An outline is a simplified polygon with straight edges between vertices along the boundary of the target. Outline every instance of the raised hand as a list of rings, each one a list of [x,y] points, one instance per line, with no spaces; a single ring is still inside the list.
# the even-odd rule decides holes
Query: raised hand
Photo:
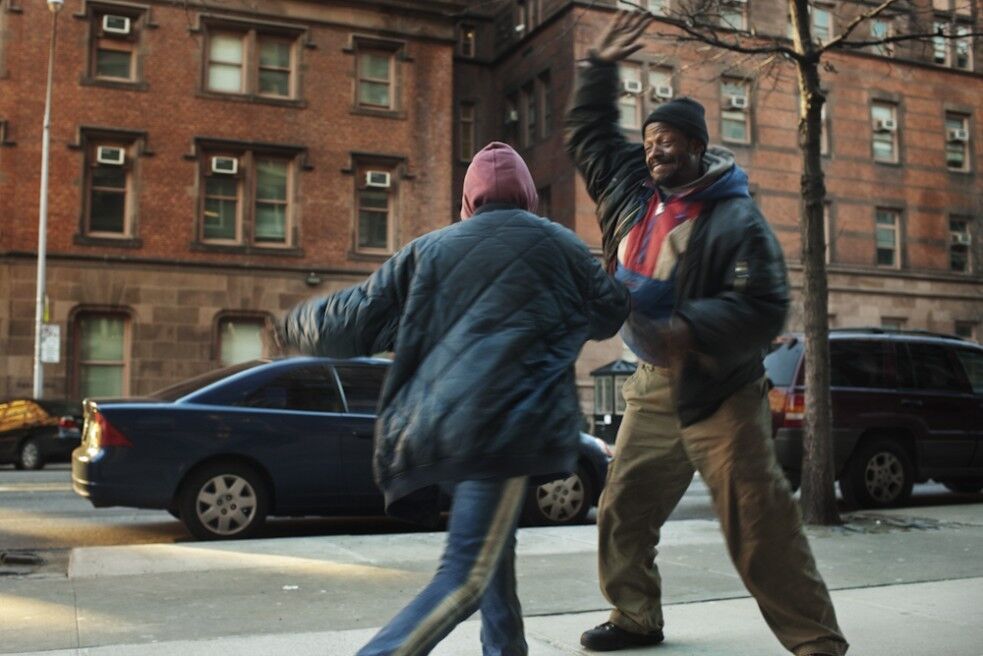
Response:
[[[636,43],[639,38],[654,19],[654,15],[648,12],[629,10],[620,10],[604,31],[593,49],[593,54],[596,59],[610,64],[624,59],[642,48],[644,44]]]

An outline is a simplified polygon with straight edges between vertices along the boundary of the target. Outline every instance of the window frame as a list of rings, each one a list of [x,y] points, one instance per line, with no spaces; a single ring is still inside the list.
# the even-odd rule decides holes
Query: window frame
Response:
[[[553,94],[551,73],[549,69],[540,73],[536,79],[537,107],[539,122],[539,130],[538,137],[544,140],[550,137],[554,129]]]
[[[270,357],[269,348],[269,340],[267,334],[267,325],[271,318],[270,313],[262,312],[221,311],[214,317],[214,335],[213,339],[214,349],[213,360],[221,367],[232,366],[249,360],[237,362],[225,362],[222,358],[223,334],[223,325],[229,322],[251,323],[260,327],[260,342],[261,350],[259,358],[265,358]]]
[[[477,142],[476,109],[477,103],[472,100],[463,100],[458,102],[458,161],[463,162],[470,162],[475,152]]]
[[[747,0],[720,0],[718,7],[718,27],[723,29],[737,31],[739,32],[748,30],[749,18],[749,9]],[[740,24],[736,26],[725,19],[725,14],[735,14],[740,13]]]
[[[971,215],[948,214],[948,223],[949,247],[947,251],[949,262],[948,272],[959,274],[971,274],[974,270],[972,259],[973,252],[972,245],[972,227],[973,221]],[[965,268],[957,269],[953,267],[953,257],[954,253],[957,249],[962,250],[965,263]],[[962,234],[967,236],[967,244],[956,244],[956,234]],[[953,228],[953,223],[960,222],[964,224],[962,230],[957,230]]]
[[[306,28],[255,23],[210,18],[201,20],[203,34],[199,93],[210,97],[292,105],[303,104],[300,79],[302,43]],[[227,66],[235,65],[229,62],[212,62],[212,41],[219,36],[232,36],[238,38],[241,44],[240,81],[240,91],[231,91],[213,88],[210,84],[210,72],[213,64]],[[261,65],[262,44],[267,40],[289,43],[290,59],[288,73],[288,95],[260,91],[260,75],[263,70],[284,69]]]
[[[351,111],[357,113],[395,117],[402,117],[402,79],[401,64],[406,58],[406,44],[401,41],[381,39],[357,34],[351,36],[351,46],[345,50],[353,55]],[[386,106],[362,102],[360,92],[362,57],[368,54],[384,54],[388,61],[389,80],[385,82],[389,89],[389,104]],[[372,78],[365,81],[372,83],[382,83],[379,79]]]
[[[132,348],[132,319],[131,312],[124,308],[112,307],[98,307],[78,306],[71,311],[69,323],[72,329],[72,362],[71,367],[72,377],[70,386],[72,398],[84,398],[82,390],[82,371],[85,366],[121,366],[121,385],[120,396],[129,396],[131,392]],[[82,350],[83,324],[87,319],[108,318],[120,318],[123,323],[123,342],[122,347],[123,359],[116,365],[114,361],[90,361],[82,359]]]
[[[952,172],[967,173],[972,171],[971,160],[972,156],[970,122],[970,115],[966,113],[953,111],[945,111],[943,120],[944,130],[946,169]],[[963,165],[959,167],[950,166],[949,154],[949,150],[953,143],[961,143]],[[959,122],[959,129],[965,130],[967,134],[967,140],[962,142],[951,141],[948,134],[950,129],[954,129],[949,124]]]
[[[198,162],[198,186],[196,244],[208,247],[229,247],[272,252],[278,252],[296,248],[297,192],[299,168],[299,153],[260,147],[226,144],[209,144],[201,146]],[[256,233],[258,173],[258,161],[265,159],[279,160],[286,164],[286,195],[284,217],[284,239],[282,243],[257,239]],[[205,236],[205,215],[208,197],[207,181],[212,178],[219,179],[219,177],[236,179],[237,188],[236,227],[234,238],[211,238]],[[211,161],[213,157],[235,157],[239,162],[237,174],[220,174],[211,172]]]
[[[458,28],[458,43],[457,54],[462,57],[470,59],[475,58],[477,51],[477,29],[475,25],[471,23],[461,23]]]
[[[875,256],[874,260],[875,264],[878,268],[898,270],[902,268],[902,212],[900,209],[888,207],[875,207],[874,239],[875,245]],[[877,230],[887,230],[889,225],[893,233],[892,264],[884,264],[880,263],[879,252],[881,249],[877,239]],[[892,224],[882,223],[877,220],[882,216],[890,216],[893,220]]]
[[[720,102],[721,109],[720,114],[720,142],[742,145],[752,145],[753,137],[751,121],[751,109],[752,105],[751,86],[750,80],[733,77],[722,77],[719,84]],[[743,109],[728,108],[729,96],[737,94],[727,93],[727,85],[743,86],[744,95],[747,99],[747,106]],[[725,126],[727,121],[737,122],[737,120],[728,114],[732,115],[740,113],[743,117],[743,127],[746,137],[742,140],[727,136]]]
[[[358,255],[378,257],[388,257],[397,251],[398,237],[397,233],[399,208],[399,182],[402,166],[402,161],[390,158],[355,156],[353,168],[354,175],[353,194],[352,251]],[[367,171],[382,171],[390,173],[390,186],[386,190],[386,243],[385,247],[361,246],[361,213],[363,209],[363,192],[373,188],[366,186],[366,175]],[[380,209],[372,207],[367,210],[378,213]]]
[[[130,240],[134,237],[136,221],[135,177],[136,169],[136,139],[114,138],[107,135],[84,140],[83,211],[81,235],[89,238],[111,240]],[[94,173],[97,168],[118,169],[123,171],[125,178],[123,192],[123,225],[121,231],[93,230],[92,225],[93,195],[96,190],[94,178]],[[101,164],[96,161],[98,147],[122,148],[125,155],[124,163],[120,165]],[[111,191],[116,188],[106,188],[105,191]]]
[[[81,84],[86,85],[95,85],[133,89],[141,89],[147,87],[143,77],[143,54],[142,50],[143,34],[147,28],[158,27],[149,20],[149,7],[136,5],[94,2],[85,2],[84,14],[75,16],[88,22],[85,71]],[[129,53],[129,74],[126,78],[98,74],[98,53],[103,50]],[[121,16],[130,19],[130,33],[125,35],[103,32],[102,21],[105,15]],[[116,46],[101,48],[100,45]]]
[[[900,125],[898,117],[899,113],[897,103],[880,100],[873,100],[870,105],[871,145],[871,155],[874,162],[882,164],[899,164],[901,160],[900,155],[900,144],[899,131]],[[878,157],[875,145],[878,134],[890,134],[891,158]],[[890,114],[890,120],[894,121],[895,126],[894,130],[877,130],[877,121],[882,120],[875,116],[875,109],[887,109]]]

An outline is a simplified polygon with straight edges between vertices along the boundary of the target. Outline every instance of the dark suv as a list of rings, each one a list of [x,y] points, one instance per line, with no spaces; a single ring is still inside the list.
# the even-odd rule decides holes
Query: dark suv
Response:
[[[971,493],[983,490],[983,347],[972,341],[932,333],[871,328],[830,330],[831,388],[835,471],[843,496],[849,504],[862,507],[898,506],[908,500],[914,483],[934,479],[954,491]],[[772,387],[770,394],[777,457],[794,488],[800,479],[802,456],[802,425],[804,406],[804,345],[802,335],[787,335],[765,359],[765,368]]]

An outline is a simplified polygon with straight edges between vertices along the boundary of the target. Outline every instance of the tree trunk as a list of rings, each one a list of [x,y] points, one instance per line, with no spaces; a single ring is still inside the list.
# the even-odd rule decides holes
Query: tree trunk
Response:
[[[803,306],[805,341],[805,403],[801,502],[804,521],[808,524],[830,525],[839,524],[834,487],[834,466],[832,444],[828,325],[828,290],[825,263],[826,242],[825,238],[824,211],[826,194],[821,157],[822,108],[825,98],[822,92],[818,67],[819,57],[810,41],[810,22],[806,0],[790,0],[797,49],[807,55],[806,59],[797,63],[800,103],[799,137],[803,158],[803,172],[801,183],[803,206],[800,228],[803,271]]]

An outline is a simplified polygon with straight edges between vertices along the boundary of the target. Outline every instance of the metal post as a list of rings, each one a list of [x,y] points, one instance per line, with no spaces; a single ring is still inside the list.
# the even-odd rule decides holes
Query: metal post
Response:
[[[48,190],[51,112],[54,60],[56,41],[58,14],[63,5],[63,0],[48,0],[48,6],[52,13],[44,117],[43,122],[42,159],[39,204],[37,276],[33,385],[33,397],[39,399],[43,397],[43,366],[41,361],[42,333],[45,312],[46,280],[46,252],[48,208]]]

